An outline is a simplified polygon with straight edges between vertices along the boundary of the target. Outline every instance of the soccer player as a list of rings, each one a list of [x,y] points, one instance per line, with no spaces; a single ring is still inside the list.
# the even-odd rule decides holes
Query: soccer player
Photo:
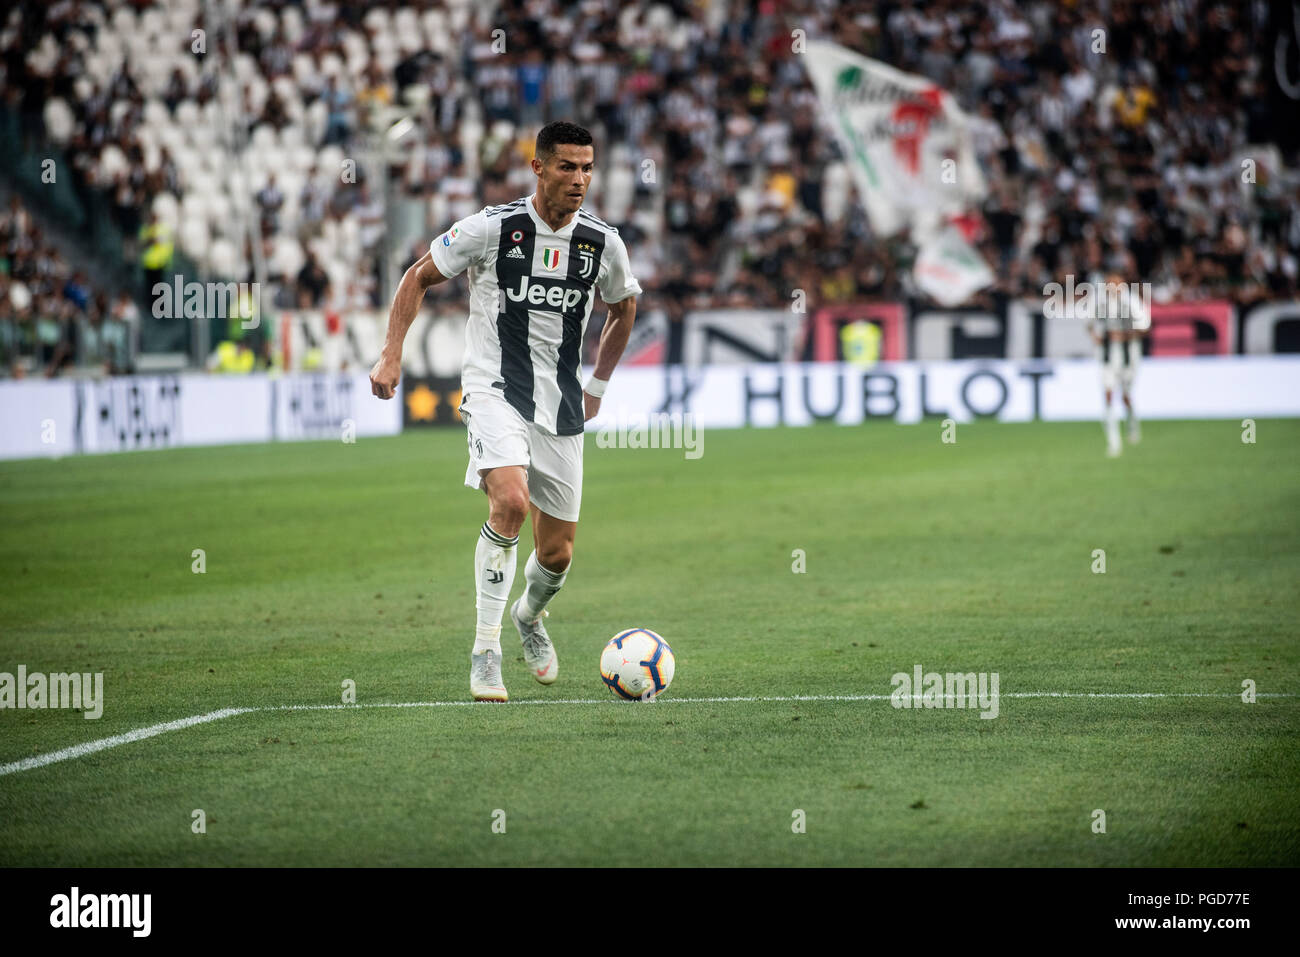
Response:
[[[1131,445],[1140,441],[1140,425],[1131,395],[1142,353],[1141,339],[1150,329],[1149,305],[1138,291],[1122,281],[1121,275],[1113,273],[1106,277],[1105,284],[1095,282],[1091,304],[1089,329],[1100,365],[1104,400],[1103,423],[1107,440],[1107,456],[1116,458],[1123,451],[1117,411],[1112,400],[1118,386],[1126,412],[1128,437]]]
[[[510,610],[530,670],[538,682],[552,684],[559,673],[556,652],[543,622],[548,604],[564,583],[571,560],[581,498],[584,423],[597,414],[607,383],[627,344],[641,287],[631,273],[627,250],[615,229],[581,207],[593,175],[594,149],[589,131],[568,122],[553,122],[538,133],[531,167],[538,180],[535,194],[483,210],[454,224],[403,277],[391,305],[385,346],[370,375],[374,395],[391,399],[400,378],[402,344],[427,288],[468,270],[470,301],[460,414],[467,427],[469,459],[465,485],[486,491],[489,516],[478,533],[474,558],[477,622],[471,657],[470,688],[474,700],[508,701],[501,668],[500,626],[515,575],[518,537],[525,518],[531,513],[534,548],[525,565],[526,589]],[[593,373],[584,386],[580,381],[580,348],[593,304],[593,288],[608,306]]]

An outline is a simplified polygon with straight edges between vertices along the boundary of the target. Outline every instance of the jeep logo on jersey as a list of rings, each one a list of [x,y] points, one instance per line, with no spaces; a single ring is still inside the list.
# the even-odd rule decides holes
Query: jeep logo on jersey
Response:
[[[543,280],[535,280],[531,282],[528,276],[521,276],[518,289],[506,289],[506,295],[515,302],[526,302],[531,305],[545,305],[565,311],[572,310],[581,302],[587,291],[568,287],[562,284],[552,284]]]
[[[542,253],[542,261],[545,268],[553,270],[558,266],[560,257],[559,250],[555,248],[545,247]]]

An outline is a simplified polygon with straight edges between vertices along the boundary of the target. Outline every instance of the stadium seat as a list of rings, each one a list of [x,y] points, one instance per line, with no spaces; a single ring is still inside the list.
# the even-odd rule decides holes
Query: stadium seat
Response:
[[[110,143],[105,146],[100,155],[99,168],[99,181],[110,185],[116,178],[118,174],[129,172],[130,166],[123,152],[114,143]]]
[[[72,110],[62,98],[54,97],[49,100],[44,111],[44,120],[47,133],[52,141],[60,146],[67,143],[75,131],[76,119]]]
[[[296,44],[302,36],[303,30],[303,21],[301,11],[295,7],[286,7],[281,11],[280,22],[281,28],[286,39],[291,44]]]
[[[279,235],[274,239],[272,261],[268,267],[272,273],[278,273],[287,277],[295,277],[302,268],[306,260],[305,254],[300,243],[291,237],[284,235]]]
[[[278,25],[278,19],[274,11],[266,8],[258,8],[253,15],[253,23],[264,43],[271,39]]]
[[[184,253],[201,261],[205,259],[209,251],[210,236],[206,221],[186,216],[182,216],[178,232],[179,245]]]
[[[112,16],[112,30],[118,37],[128,37],[137,31],[138,23],[135,13],[130,7],[124,5],[114,9]]]
[[[390,21],[389,11],[383,7],[376,6],[368,10],[362,20],[365,27],[372,31],[386,31],[389,29]]]
[[[140,141],[143,158],[144,168],[150,174],[157,172],[161,164],[161,152],[155,141],[147,137],[141,136]]]
[[[240,268],[240,259],[235,245],[231,240],[222,238],[212,242],[207,255],[207,260],[211,273],[215,276],[232,279],[243,277]]]
[[[320,74],[326,78],[334,77],[338,78],[340,87],[347,87],[345,63],[339,55],[331,51],[322,55],[320,65]]]
[[[274,128],[266,124],[261,124],[253,129],[249,144],[253,149],[263,153],[277,146],[277,137]]]
[[[178,227],[180,206],[175,196],[167,192],[161,192],[154,198],[151,209],[164,223],[174,230]]]
[[[153,7],[144,9],[139,13],[138,28],[140,34],[147,37],[152,41],[165,35],[166,31],[166,23],[163,11]]]

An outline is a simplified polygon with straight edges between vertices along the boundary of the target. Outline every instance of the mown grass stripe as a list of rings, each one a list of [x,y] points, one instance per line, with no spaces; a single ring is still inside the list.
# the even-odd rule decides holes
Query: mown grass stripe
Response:
[[[344,711],[374,708],[420,708],[472,706],[481,703],[472,701],[428,701],[424,702],[384,702],[353,704],[303,704],[228,708],[158,724],[1,765],[0,776],[33,769],[84,756],[174,731],[246,713],[284,711]],[[835,702],[888,701],[893,697],[887,694],[859,694],[855,695],[808,695],[666,698],[654,700],[653,704]],[[1150,692],[1145,693],[1070,692],[1003,692],[998,698],[1021,699],[1047,698],[1132,699],[1169,698],[1239,698],[1241,693]],[[592,699],[523,699],[508,703],[519,705],[625,705],[623,701],[611,697]],[[1256,698],[1294,698],[1295,693],[1258,693]],[[920,702],[923,696],[917,695],[912,698]],[[954,696],[944,695],[945,700]]]

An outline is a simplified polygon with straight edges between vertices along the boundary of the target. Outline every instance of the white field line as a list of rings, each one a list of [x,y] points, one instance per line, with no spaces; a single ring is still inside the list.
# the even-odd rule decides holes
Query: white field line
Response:
[[[7,775],[89,755],[100,751],[189,727],[247,713],[286,711],[347,711],[374,708],[428,708],[474,706],[478,701],[442,701],[348,704],[311,704],[243,707],[228,708],[166,722],[0,765],[0,776]],[[891,701],[892,694],[861,694],[857,695],[819,695],[704,697],[654,699],[651,703],[657,705],[686,704]],[[1131,693],[1053,692],[1005,692],[997,697],[1013,699],[1048,698],[1131,699],[1169,698],[1240,698],[1240,692],[1216,693]],[[511,702],[516,705],[630,705],[634,703],[610,697],[594,699],[524,699]],[[1295,693],[1257,693],[1256,698],[1295,698]],[[914,694],[913,699],[920,702],[922,696]]]
[[[231,716],[259,709],[249,708],[227,708],[130,731],[110,737],[27,758],[0,766],[0,776],[40,767],[57,762],[81,757],[114,747],[203,723],[219,720]]]

